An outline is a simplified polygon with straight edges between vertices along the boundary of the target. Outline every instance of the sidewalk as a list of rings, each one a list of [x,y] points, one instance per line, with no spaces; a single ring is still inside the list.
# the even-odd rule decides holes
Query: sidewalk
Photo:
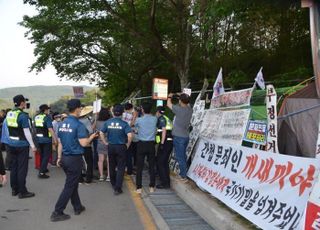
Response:
[[[154,219],[155,222],[159,229],[163,230],[168,229],[177,229],[191,230],[195,229],[200,230],[212,230],[213,228],[202,218],[185,202],[178,196],[176,192],[171,189],[156,189],[154,193],[149,193],[149,180],[148,171],[144,169],[142,183],[143,181],[143,191],[141,197],[145,203]],[[132,176],[133,181],[135,181],[135,176]]]

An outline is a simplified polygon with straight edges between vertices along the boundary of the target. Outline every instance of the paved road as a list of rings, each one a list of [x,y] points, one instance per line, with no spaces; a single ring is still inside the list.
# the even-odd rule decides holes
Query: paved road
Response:
[[[80,229],[95,230],[105,229],[112,230],[122,230],[124,229],[137,230],[145,229],[140,220],[139,215],[129,191],[124,183],[124,193],[118,196],[114,196],[110,183],[106,182],[99,182],[89,185],[80,185],[79,191],[81,200],[86,209],[80,216],[75,216],[70,201],[64,213],[71,215],[71,219],[66,221],[53,223],[49,220],[52,211],[64,184],[65,177],[62,169],[58,168],[49,167],[51,177],[48,179],[37,179],[37,172],[33,167],[33,159],[30,159],[29,171],[27,179],[27,188],[32,192],[37,193],[34,198],[24,199],[20,199],[11,196],[11,190],[9,184],[5,187],[0,189],[0,230],[56,230],[82,230]]]

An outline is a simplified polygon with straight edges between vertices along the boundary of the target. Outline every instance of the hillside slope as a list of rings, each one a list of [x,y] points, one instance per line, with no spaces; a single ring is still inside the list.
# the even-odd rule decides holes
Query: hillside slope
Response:
[[[12,107],[13,103],[12,104],[12,99],[15,95],[19,94],[23,94],[27,98],[29,98],[31,104],[31,108],[34,110],[38,108],[40,104],[44,104],[44,103],[48,104],[52,103],[56,101],[63,96],[68,96],[73,97],[73,91],[72,86],[36,86],[20,87],[16,87],[0,89],[0,110],[8,107]],[[93,89],[92,87],[84,86],[84,91],[88,90]]]

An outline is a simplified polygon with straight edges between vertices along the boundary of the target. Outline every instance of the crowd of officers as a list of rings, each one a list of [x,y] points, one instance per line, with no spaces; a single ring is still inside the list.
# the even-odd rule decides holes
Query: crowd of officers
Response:
[[[165,114],[165,109],[162,105],[157,107],[156,116],[151,114],[152,103],[143,103],[141,107],[135,108],[129,103],[122,105],[118,104],[109,109],[103,107],[94,123],[91,117],[92,107],[82,105],[79,99],[72,99],[67,102],[68,114],[53,114],[53,120],[50,115],[50,107],[44,104],[39,107],[39,112],[32,121],[24,110],[30,107],[29,100],[22,95],[18,95],[13,98],[14,108],[8,112],[2,122],[1,142],[7,153],[6,161],[7,167],[10,171],[10,184],[12,191],[12,196],[17,196],[21,199],[36,196],[33,192],[27,191],[26,182],[30,147],[34,153],[40,153],[39,179],[48,179],[48,164],[52,152],[53,154],[52,164],[62,167],[66,175],[65,185],[56,203],[55,208],[51,216],[51,221],[63,221],[71,217],[63,212],[70,199],[73,206],[75,215],[78,215],[86,209],[81,202],[78,191],[79,182],[91,183],[93,178],[94,158],[92,143],[96,143],[95,147],[98,153],[98,158],[99,181],[110,181],[116,195],[121,194],[125,169],[129,175],[136,173],[136,193],[142,193],[142,172],[147,158],[150,181],[149,186],[149,192],[153,193],[157,189],[170,189],[169,158],[173,148],[179,165],[180,173],[179,179],[183,182],[187,181],[186,174],[187,163],[186,150],[189,139],[189,127],[192,114],[192,110],[189,105],[189,96],[185,94],[178,95],[179,104],[173,105],[172,100],[173,94],[168,94],[167,106],[176,115],[172,122]],[[2,155],[0,153],[0,181],[3,185],[7,182]],[[107,160],[107,171],[105,178],[104,171],[105,160]],[[156,184],[156,174],[160,175],[160,183]],[[86,178],[82,177],[84,165],[86,170]]]

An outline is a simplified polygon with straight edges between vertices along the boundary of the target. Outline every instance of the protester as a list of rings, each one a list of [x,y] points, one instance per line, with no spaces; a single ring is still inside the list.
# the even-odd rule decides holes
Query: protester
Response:
[[[133,127],[136,119],[133,106],[131,103],[126,103],[124,106],[125,111],[124,112],[122,116],[122,119],[127,122],[130,126],[131,127]],[[127,162],[126,160],[127,173],[128,175],[132,175],[133,171],[133,164],[132,160],[133,156],[134,146],[131,144],[127,151]]]
[[[49,178],[49,175],[45,174],[48,172],[47,166],[48,166],[50,156],[52,152],[52,144],[56,144],[57,142],[57,138],[53,128],[52,120],[49,114],[50,107],[46,104],[42,104],[39,108],[39,114],[35,116],[34,120],[34,124],[36,133],[36,140],[39,146],[40,156],[40,166],[39,171],[38,178],[45,179]]]
[[[57,136],[59,124],[61,123],[62,119],[61,120],[62,115],[57,112],[54,112],[52,116],[53,118],[52,124],[55,135],[56,134]],[[56,165],[57,157],[58,156],[57,149],[58,143],[56,142],[57,143],[52,143],[52,163],[50,163],[54,166]]]
[[[122,186],[125,168],[126,162],[126,152],[130,145],[132,140],[132,130],[128,123],[122,120],[121,118],[124,111],[123,106],[119,105],[114,105],[113,110],[114,118],[109,119],[104,125],[100,132],[101,139],[108,147],[108,151],[110,171],[110,177],[111,183],[114,189],[114,195],[118,195],[122,193]],[[106,143],[105,136],[106,132],[108,143]]]
[[[187,163],[186,150],[189,140],[189,134],[190,122],[192,115],[192,108],[189,106],[190,98],[187,94],[181,94],[179,97],[179,105],[172,105],[172,99],[173,95],[171,92],[168,96],[167,105],[172,111],[175,115],[173,123],[173,128],[172,132],[173,138],[173,146],[176,158],[178,161],[180,172],[180,179],[183,183],[187,181]]]
[[[160,179],[161,183],[156,186],[156,188],[161,189],[170,188],[170,183],[169,158],[173,148],[172,130],[173,126],[173,125],[171,121],[168,117],[164,115],[166,109],[162,106],[158,106],[156,115],[158,118],[157,125],[157,129],[156,142],[158,145],[157,158],[157,166]]]
[[[99,175],[99,181],[105,181],[103,180],[110,181],[109,168],[108,151],[108,147],[100,138],[98,139],[97,148],[99,159],[98,163]],[[104,124],[107,120],[111,118],[111,115],[108,109],[106,108],[101,108],[101,109],[98,116],[96,127],[97,130],[102,130]],[[108,171],[106,179],[105,180],[103,167],[104,165],[104,163],[105,159],[107,161],[108,169]],[[107,142],[107,140],[104,141]]]
[[[55,209],[50,218],[52,222],[68,220],[71,216],[63,213],[70,199],[73,206],[75,215],[79,215],[86,209],[81,203],[78,191],[79,181],[81,175],[82,165],[82,156],[84,152],[84,147],[88,146],[98,135],[97,133],[93,133],[88,138],[88,132],[86,128],[78,119],[82,110],[80,100],[76,99],[72,99],[67,102],[67,107],[69,111],[69,115],[61,124],[58,131],[58,157],[57,164],[62,167],[66,175],[65,185],[55,206]]]
[[[86,177],[85,181],[82,176],[80,179],[80,182],[84,182],[88,184],[92,182],[93,176],[93,148],[92,143],[89,143],[88,145],[84,147],[84,157],[86,165],[85,170]],[[79,120],[86,128],[90,136],[94,131],[93,123],[90,118],[89,115],[93,111],[93,107],[91,106],[86,106],[82,108],[80,115]]]
[[[7,182],[7,178],[4,164],[2,153],[2,151],[0,151],[0,187],[4,186]]]
[[[30,129],[29,119],[29,115],[22,110],[30,107],[29,103],[26,102],[29,100],[22,95],[16,95],[13,100],[15,107],[7,114],[6,121],[9,133],[10,140],[8,146],[10,154],[11,159],[10,168],[11,171],[10,176],[10,183],[12,190],[12,195],[14,196],[18,195],[19,199],[25,198],[29,198],[35,196],[35,194],[27,190],[26,185],[26,179],[28,170],[29,148],[31,146],[32,151],[36,152],[37,150],[33,141]]]
[[[1,148],[2,152],[4,149],[6,153],[5,161],[4,162],[5,168],[6,170],[10,170],[11,159],[10,154],[10,150],[8,145],[10,141],[8,128],[7,125],[6,118],[5,118],[2,125],[1,134]]]
[[[157,118],[151,114],[152,104],[148,103],[143,103],[142,110],[143,116],[137,119],[135,123],[135,127],[137,128],[138,136],[139,141],[137,145],[137,164],[136,185],[137,193],[142,193],[142,173],[144,165],[145,157],[147,157],[149,165],[149,174],[150,178],[149,189],[150,192],[154,192],[155,182],[155,138],[156,132]]]

